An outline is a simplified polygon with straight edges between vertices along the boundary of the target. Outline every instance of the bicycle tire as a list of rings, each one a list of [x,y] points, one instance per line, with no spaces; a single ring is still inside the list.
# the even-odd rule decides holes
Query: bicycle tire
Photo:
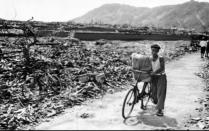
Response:
[[[150,84],[148,83],[145,88],[145,93],[141,99],[141,109],[146,110],[147,109],[147,105],[151,97],[151,91]]]
[[[135,97],[134,90],[132,89],[130,89],[126,95],[123,103],[122,112],[122,117],[125,119],[127,119],[130,115],[134,107],[135,103]],[[126,112],[125,108],[128,106],[130,106],[130,110],[127,110]],[[130,102],[132,103],[128,103],[131,99],[132,98],[134,99]],[[130,97],[128,100],[129,95]],[[125,114],[127,113],[128,111],[128,113],[129,114]],[[130,104],[132,105],[129,105]]]

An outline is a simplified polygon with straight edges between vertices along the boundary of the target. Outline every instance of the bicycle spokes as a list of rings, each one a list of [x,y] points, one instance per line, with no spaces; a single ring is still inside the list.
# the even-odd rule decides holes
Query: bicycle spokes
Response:
[[[146,109],[147,106],[150,99],[150,93],[151,95],[150,90],[150,85],[147,85],[145,88],[145,90],[143,94],[142,103],[141,107],[142,109]]]
[[[141,109],[146,109],[147,106],[150,98],[151,93],[150,91],[150,87],[149,83],[145,83],[147,84],[139,87],[137,85],[137,87],[135,86],[131,89],[130,89],[126,95],[125,99],[124,100],[122,111],[122,115],[125,119],[129,117],[132,112],[134,107],[136,103],[139,103],[141,105]]]
[[[129,91],[126,96],[124,101],[122,111],[122,115],[125,119],[129,116],[133,109],[135,102],[135,98],[133,90],[129,90]]]
[[[129,105],[133,104],[133,100],[130,100],[134,98],[133,97],[134,93],[133,92],[129,98],[128,97],[127,104]]]

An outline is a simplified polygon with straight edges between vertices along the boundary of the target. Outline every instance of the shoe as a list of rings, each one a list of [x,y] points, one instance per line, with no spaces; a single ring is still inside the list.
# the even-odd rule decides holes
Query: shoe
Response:
[[[161,110],[157,110],[159,111],[155,114],[158,116],[164,116],[164,114]]]
[[[157,99],[155,99],[151,98],[152,102],[152,103],[156,105],[158,103]]]
[[[153,100],[153,104],[157,104],[159,102],[157,100]]]

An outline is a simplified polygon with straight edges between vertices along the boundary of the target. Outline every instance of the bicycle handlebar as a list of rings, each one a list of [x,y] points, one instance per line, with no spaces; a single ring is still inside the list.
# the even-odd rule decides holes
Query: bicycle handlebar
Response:
[[[140,73],[145,73],[149,74],[149,72],[140,70],[132,70],[132,71]]]
[[[137,70],[131,68],[131,69],[128,70],[134,72],[143,73],[150,74],[150,72],[149,71]]]

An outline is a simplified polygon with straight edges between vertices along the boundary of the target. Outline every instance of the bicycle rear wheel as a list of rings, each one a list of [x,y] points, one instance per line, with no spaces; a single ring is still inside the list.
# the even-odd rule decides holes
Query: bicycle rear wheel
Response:
[[[151,95],[151,90],[149,82],[145,87],[145,89],[143,95],[141,99],[141,109],[146,110],[147,109],[147,105],[150,99]]]
[[[122,110],[122,115],[124,119],[128,118],[132,111],[134,107],[135,103],[135,97],[134,90],[132,89],[130,89],[127,94],[124,100]]]

